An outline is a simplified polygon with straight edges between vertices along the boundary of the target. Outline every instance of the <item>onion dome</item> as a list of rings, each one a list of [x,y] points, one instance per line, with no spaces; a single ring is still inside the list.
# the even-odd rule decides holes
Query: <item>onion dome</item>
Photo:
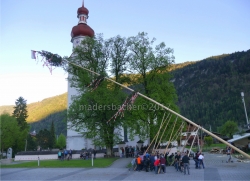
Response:
[[[80,23],[82,24],[78,24],[78,25],[73,27],[71,33],[71,37],[73,38],[77,36],[86,36],[93,37],[94,35],[94,30],[86,24]]]
[[[88,9],[84,7],[84,3],[82,3],[82,7],[78,8],[77,12],[77,16],[79,20],[78,23],[78,25],[73,27],[71,33],[72,40],[74,37],[81,36],[86,36],[93,37],[94,35],[94,30],[90,27],[87,25],[88,13],[89,13]]]
[[[77,15],[78,19],[80,14],[84,14],[88,16],[89,12],[89,10],[88,9],[84,7],[84,5],[81,6],[83,7],[78,8]]]

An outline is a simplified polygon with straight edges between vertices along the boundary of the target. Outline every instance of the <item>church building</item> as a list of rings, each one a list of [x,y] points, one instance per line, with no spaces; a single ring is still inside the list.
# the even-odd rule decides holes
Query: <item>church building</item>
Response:
[[[78,24],[72,28],[71,35],[71,41],[73,44],[73,48],[74,48],[79,45],[80,45],[81,41],[87,36],[89,37],[93,37],[95,33],[94,34],[94,30],[91,27],[87,25],[87,22],[89,11],[84,5],[84,3],[83,2],[82,7],[78,8],[77,12]],[[99,147],[93,145],[92,141],[83,137],[82,134],[71,129],[67,128],[67,132],[66,149],[79,150],[83,149],[88,149],[92,148],[99,149]],[[69,110],[69,108],[72,103],[72,98],[76,95],[78,94],[76,89],[75,88],[70,86],[70,82],[68,82],[68,103],[67,107]],[[136,146],[138,140],[140,139],[136,136],[134,140],[135,141],[129,141],[126,134],[122,128],[121,135],[121,139],[126,142],[126,145],[131,146]],[[69,128],[70,126],[71,122],[67,122]],[[69,77],[71,76],[69,73]]]

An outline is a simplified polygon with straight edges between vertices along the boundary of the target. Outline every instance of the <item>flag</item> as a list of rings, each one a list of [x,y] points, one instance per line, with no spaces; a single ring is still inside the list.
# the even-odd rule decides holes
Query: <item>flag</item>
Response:
[[[32,59],[36,59],[36,55],[35,57],[36,51],[32,50],[31,51],[31,57]]]

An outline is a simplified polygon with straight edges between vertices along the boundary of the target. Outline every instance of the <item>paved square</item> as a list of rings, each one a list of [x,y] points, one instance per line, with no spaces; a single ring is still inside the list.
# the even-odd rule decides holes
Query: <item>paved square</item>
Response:
[[[123,158],[115,161],[113,165],[107,168],[25,168],[5,169],[1,169],[1,180],[4,181],[15,180],[36,181],[55,180],[74,181],[84,180],[88,181],[97,180],[110,181],[121,180],[128,181],[133,180],[135,181],[140,180],[147,181],[156,180],[191,181],[203,181],[201,180],[210,181],[250,181],[250,162],[244,163],[240,162],[236,162],[236,160],[232,163],[226,163],[227,155],[211,154],[205,154],[205,169],[195,169],[194,161],[191,159],[190,166],[190,175],[185,175],[179,172],[176,172],[173,166],[167,167],[165,174],[154,174],[154,172],[147,172],[143,171],[139,172],[135,171],[129,171],[129,169],[125,167],[131,160],[131,158]]]

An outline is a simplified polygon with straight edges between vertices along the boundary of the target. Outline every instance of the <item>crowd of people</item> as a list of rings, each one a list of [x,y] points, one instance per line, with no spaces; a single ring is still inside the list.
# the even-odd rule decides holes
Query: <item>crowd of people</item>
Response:
[[[69,150],[64,149],[64,150],[61,151],[60,149],[58,152],[58,159],[62,161],[64,160],[68,160],[68,162],[71,158],[72,160],[72,150],[71,149]]]
[[[94,149],[93,150],[85,151],[80,153],[80,159],[88,160],[88,159],[92,157],[92,153],[93,155],[93,157],[95,160],[97,151]]]
[[[140,148],[137,146],[126,146],[125,148],[121,147],[119,149],[119,154],[120,158],[127,157],[125,158],[131,157],[133,158],[136,154],[137,156],[139,152],[143,152],[147,150],[148,148],[148,144],[147,146],[143,146],[143,144]]]
[[[162,173],[166,173],[166,166],[174,166],[175,170],[184,174],[190,174],[190,166],[189,168],[190,163],[190,159],[188,155],[188,151],[186,152],[178,152],[170,154],[169,153],[163,154],[159,154],[159,151],[154,154],[148,154],[150,153],[143,154],[143,152],[139,152],[137,156],[131,161],[132,168],[130,168],[136,171],[140,171],[145,170],[146,172],[153,171],[157,174]],[[194,156],[193,158],[195,162],[196,169],[205,168],[203,160],[204,160],[204,156],[201,152],[197,152]]]

